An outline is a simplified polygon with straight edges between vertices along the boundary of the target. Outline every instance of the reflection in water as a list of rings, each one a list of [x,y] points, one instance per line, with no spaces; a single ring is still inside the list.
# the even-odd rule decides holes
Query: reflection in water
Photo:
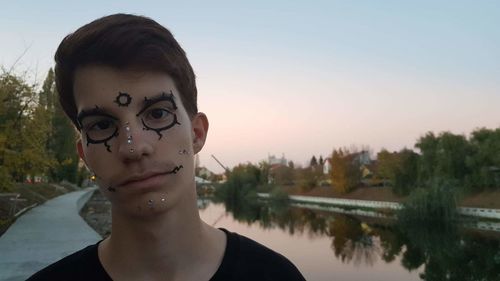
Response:
[[[379,244],[374,242],[375,237],[372,235],[371,230],[366,224],[361,224],[359,220],[343,215],[337,217],[330,223],[329,232],[329,236],[334,237],[332,241],[332,248],[336,257],[340,258],[344,262],[348,263],[352,261],[356,266],[363,265],[361,264],[372,266],[380,255],[381,251]]]
[[[451,280],[463,281],[470,280],[500,280],[500,235],[488,237],[477,233],[467,233],[453,225],[396,225],[387,220],[369,218],[362,221],[358,218],[346,215],[291,207],[285,204],[272,204],[272,202],[255,200],[243,200],[238,202],[224,202],[226,211],[230,213],[236,221],[243,222],[253,228],[259,228],[263,230],[280,229],[292,236],[305,233],[311,239],[328,237],[331,242],[330,247],[334,257],[347,266],[352,265],[360,270],[367,267],[372,268],[376,263],[378,269],[381,265],[377,261],[388,265],[400,259],[400,265],[409,272],[413,272],[422,280],[432,281]],[[354,278],[344,280],[360,280],[365,277]],[[306,240],[302,243],[311,243]],[[319,257],[326,259],[330,257]]]

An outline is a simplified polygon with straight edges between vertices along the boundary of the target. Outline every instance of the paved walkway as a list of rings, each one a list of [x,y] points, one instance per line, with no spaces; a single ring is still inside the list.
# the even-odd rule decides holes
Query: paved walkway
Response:
[[[26,279],[35,272],[53,262],[92,243],[98,242],[101,238],[79,215],[79,211],[91,195],[94,189],[72,192],[52,199],[22,215],[0,238],[0,281],[18,281]]]

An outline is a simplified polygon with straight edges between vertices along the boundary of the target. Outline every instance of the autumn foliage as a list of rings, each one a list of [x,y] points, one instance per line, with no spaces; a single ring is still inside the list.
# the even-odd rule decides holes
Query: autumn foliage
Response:
[[[331,172],[331,179],[333,187],[336,191],[343,194],[351,191],[359,185],[361,180],[361,176],[360,163],[356,153],[352,153],[347,149],[339,149],[333,151],[332,155],[331,162],[333,168]]]

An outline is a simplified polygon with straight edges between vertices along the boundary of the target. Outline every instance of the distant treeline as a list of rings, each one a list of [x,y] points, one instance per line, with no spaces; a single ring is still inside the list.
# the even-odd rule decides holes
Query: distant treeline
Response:
[[[416,151],[406,148],[392,153],[384,149],[377,153],[375,161],[366,161],[366,150],[360,151],[356,149],[335,149],[331,155],[325,159],[313,156],[306,167],[301,167],[290,161],[285,164],[271,165],[263,160],[257,165],[250,163],[237,165],[228,175],[229,185],[241,187],[245,190],[255,188],[263,190],[272,185],[280,186],[295,185],[305,192],[317,186],[331,186],[340,193],[347,193],[361,186],[367,186],[382,185],[391,187],[393,192],[398,195],[407,195],[417,188],[426,188],[444,185],[472,192],[478,192],[488,189],[500,188],[500,128],[494,129],[480,128],[472,132],[469,138],[448,132],[436,134],[429,132],[419,138],[415,145]],[[332,166],[329,170],[324,169],[325,165]]]
[[[25,78],[4,71],[0,76],[0,192],[10,191],[13,183],[39,180],[57,182],[65,180],[75,183],[81,182],[82,178],[86,175],[86,170],[78,168],[78,157],[75,149],[76,133],[73,127],[64,114],[59,104],[55,87],[54,72],[50,69],[40,90],[37,90],[37,85],[29,85]]]
[[[500,187],[500,128],[492,129],[481,128],[472,132],[469,138],[447,132],[443,132],[438,135],[430,132],[419,138],[415,146],[419,150],[419,154],[409,149],[404,149],[398,152],[390,152],[383,150],[377,154],[376,175],[389,180],[394,192],[398,194],[408,194],[413,188],[434,186],[442,183],[456,187],[463,187],[471,191],[479,191]]]

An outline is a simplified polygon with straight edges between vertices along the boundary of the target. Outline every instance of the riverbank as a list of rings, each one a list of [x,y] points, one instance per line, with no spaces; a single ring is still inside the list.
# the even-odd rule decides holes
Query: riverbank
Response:
[[[302,192],[298,186],[284,186],[283,189],[290,195],[321,197],[332,198],[358,200],[380,201],[400,203],[405,201],[407,197],[398,197],[392,193],[390,187],[365,187],[359,188],[347,194],[340,194],[336,192],[330,187],[317,187],[307,192]],[[486,191],[465,197],[458,202],[458,206],[463,207],[481,208],[500,209],[500,190],[496,190],[494,191]]]
[[[60,185],[56,184],[41,183],[33,184],[20,183],[13,186],[12,192],[6,193],[0,193],[0,236],[2,235],[22,212],[28,209],[44,203],[48,200],[77,189],[77,187],[67,184]]]
[[[337,194],[330,189],[332,188],[318,187],[307,193],[300,193],[298,188],[290,187],[283,189],[291,195],[300,195],[312,197],[320,197],[372,201],[377,201],[398,203],[402,203],[405,199],[404,197],[398,197],[393,195],[389,188],[361,188],[351,193],[342,195]],[[101,192],[96,191],[82,209],[80,214],[85,221],[97,232],[103,237],[109,236],[111,230],[111,206],[108,200],[103,196]],[[500,191],[495,192],[487,192],[464,199],[461,203],[461,207],[492,208],[500,209]]]

